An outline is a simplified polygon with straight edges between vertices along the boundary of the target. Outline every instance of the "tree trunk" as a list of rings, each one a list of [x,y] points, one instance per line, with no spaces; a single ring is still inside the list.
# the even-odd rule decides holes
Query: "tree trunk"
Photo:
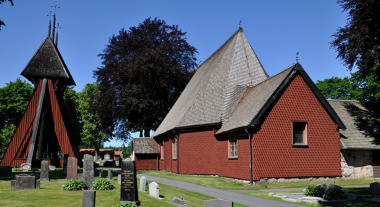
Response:
[[[150,128],[145,128],[144,131],[144,137],[150,137]]]
[[[140,130],[139,133],[140,133],[139,137],[143,137],[143,130]]]

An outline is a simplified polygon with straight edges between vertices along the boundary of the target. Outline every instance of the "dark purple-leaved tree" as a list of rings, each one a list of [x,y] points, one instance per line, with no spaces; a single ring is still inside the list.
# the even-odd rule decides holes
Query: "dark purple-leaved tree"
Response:
[[[4,3],[5,2],[9,2],[13,7],[14,5],[13,0],[0,0],[0,4]],[[0,32],[3,25],[4,27],[5,25],[5,24],[1,19],[0,22]]]
[[[109,134],[114,133],[114,136],[122,136],[123,131],[140,132],[140,137],[143,131],[145,137],[150,137],[150,131],[155,129],[166,115],[170,108],[175,102],[191,77],[194,69],[197,65],[195,55],[197,52],[196,48],[190,45],[186,40],[185,33],[180,30],[177,25],[167,25],[165,21],[155,18],[147,18],[137,26],[130,27],[129,30],[121,29],[118,34],[111,37],[108,44],[100,56],[102,60],[102,66],[93,72],[99,86],[99,95],[96,99],[96,104],[93,104],[92,109]]]
[[[377,82],[379,81],[380,75],[380,0],[338,0],[338,2],[344,10],[348,12],[347,26],[338,29],[337,33],[333,35],[334,41],[330,44],[338,50],[338,58],[342,60],[347,65],[350,70],[357,64],[359,70],[363,77],[376,73]]]

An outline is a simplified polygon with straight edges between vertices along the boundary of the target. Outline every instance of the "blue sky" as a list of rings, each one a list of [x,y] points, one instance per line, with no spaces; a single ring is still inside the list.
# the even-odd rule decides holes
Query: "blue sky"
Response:
[[[77,85],[74,89],[78,92],[82,90],[86,83],[94,82],[93,71],[102,64],[98,54],[102,52],[110,37],[121,29],[137,25],[148,17],[156,17],[164,20],[169,24],[177,24],[187,35],[188,42],[198,49],[198,63],[202,62],[224,43],[238,28],[240,19],[245,34],[267,72],[271,76],[296,63],[296,52],[299,52],[299,61],[314,82],[335,76],[340,77],[348,76],[349,73],[340,60],[336,59],[337,52],[329,44],[333,39],[332,35],[340,27],[346,25],[346,15],[335,1],[308,0],[266,1],[249,0],[245,1],[209,0],[175,1],[171,0],[153,1],[140,0],[136,1],[115,0],[111,1],[96,1],[82,0],[80,1],[60,1],[57,13],[57,20],[60,25],[58,47]],[[17,78],[25,79],[19,74],[47,35],[49,18],[47,15],[55,1],[37,0],[30,1],[22,0],[14,0],[15,6],[11,7],[7,2],[0,5],[0,19],[4,21],[6,25],[0,33],[0,87]],[[121,145],[114,141],[106,145]]]

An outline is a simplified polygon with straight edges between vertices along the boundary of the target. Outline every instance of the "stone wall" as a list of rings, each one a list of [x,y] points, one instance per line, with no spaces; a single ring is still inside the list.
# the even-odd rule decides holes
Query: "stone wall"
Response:
[[[341,162],[342,176],[348,178],[364,178],[373,177],[372,155],[372,151],[366,150],[342,150],[341,155]]]

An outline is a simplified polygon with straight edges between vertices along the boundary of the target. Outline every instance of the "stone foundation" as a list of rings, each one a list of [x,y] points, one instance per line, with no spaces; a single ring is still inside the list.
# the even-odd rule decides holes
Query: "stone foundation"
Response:
[[[366,150],[343,150],[341,153],[341,162],[342,176],[346,178],[369,178],[373,177],[372,155],[372,151]]]

